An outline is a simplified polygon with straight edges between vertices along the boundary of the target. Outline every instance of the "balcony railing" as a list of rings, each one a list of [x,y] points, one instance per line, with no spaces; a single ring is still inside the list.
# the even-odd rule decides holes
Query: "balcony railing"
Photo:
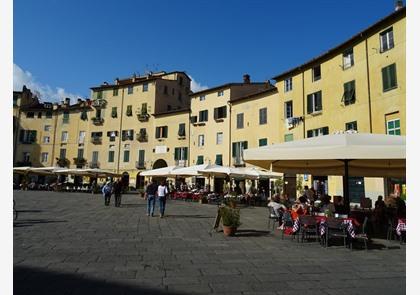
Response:
[[[148,137],[147,134],[138,134],[137,133],[136,138],[139,142],[146,142],[148,141]]]
[[[94,162],[89,162],[88,166],[90,166],[88,167],[92,169],[99,168],[100,168],[100,163],[97,161],[92,161]]]
[[[143,161],[136,161],[135,165],[137,169],[145,169],[145,162]]]
[[[99,117],[93,117],[92,120],[93,124],[96,125],[102,125],[104,123],[104,119]]]
[[[74,164],[77,166],[84,166],[87,162],[87,160],[83,158],[80,158],[76,157],[78,158],[73,158]]]
[[[148,121],[150,116],[149,114],[145,113],[137,113],[138,120],[142,122]]]
[[[95,99],[97,100],[93,100],[92,105],[93,107],[98,108],[104,108],[106,106],[107,102],[105,99]]]
[[[95,144],[102,144],[102,137],[92,137],[91,140],[92,143]]]
[[[66,158],[56,158],[57,162],[56,162],[59,167],[69,167],[70,163],[70,161]]]

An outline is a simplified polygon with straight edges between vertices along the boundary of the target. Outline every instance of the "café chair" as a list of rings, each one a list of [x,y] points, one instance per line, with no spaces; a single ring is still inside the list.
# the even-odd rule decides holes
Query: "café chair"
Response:
[[[347,227],[346,225],[342,220],[333,218],[327,218],[326,222],[325,223],[326,228],[325,241],[325,247],[328,248],[328,243],[331,238],[343,238],[344,247],[347,247]]]
[[[310,236],[315,236],[317,241],[319,241],[319,234],[317,222],[315,217],[313,216],[306,215],[302,215],[299,217],[300,225],[300,229],[299,231],[301,239],[302,242]]]
[[[272,229],[273,231],[276,223],[280,223],[281,219],[281,216],[276,214],[276,213],[273,207],[269,206],[268,207],[269,214],[268,217],[268,230],[270,227],[271,222],[272,224]]]
[[[356,234],[355,238],[354,236],[354,240],[362,240],[364,243],[365,250],[367,251],[368,249],[367,242],[368,244],[369,239],[367,235],[367,227],[368,219],[367,215],[364,219],[363,225],[362,228],[362,232],[358,234]],[[352,241],[350,244],[350,248],[352,251]]]

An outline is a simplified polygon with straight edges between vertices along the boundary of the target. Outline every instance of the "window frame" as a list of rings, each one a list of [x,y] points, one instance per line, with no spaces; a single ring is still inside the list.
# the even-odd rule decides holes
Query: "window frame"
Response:
[[[321,90],[307,95],[307,113],[309,114],[318,113],[322,112],[322,92]],[[317,94],[319,94],[320,108],[321,109],[317,109],[317,103],[316,105],[317,99]],[[312,110],[309,111],[309,105],[310,107],[309,100],[311,100],[312,109]],[[311,99],[310,98],[311,96]]]
[[[260,108],[259,111],[259,125],[266,125],[268,122],[268,111],[267,107],[263,107],[265,108]]]
[[[383,92],[387,92],[394,89],[398,88],[398,79],[397,74],[396,63],[393,63],[389,65],[384,67],[381,69],[382,75],[382,83],[383,89],[382,87]],[[392,81],[392,70],[390,69],[393,69],[394,77],[394,81]],[[387,88],[385,88],[386,84],[385,82],[386,82],[389,84]],[[395,82],[395,84],[391,86],[391,82]]]
[[[396,119],[391,119],[386,121],[386,134],[389,135],[401,135],[401,122],[400,118],[394,118]],[[389,128],[389,124],[392,123],[394,124],[394,126],[393,128]],[[395,123],[398,122],[398,127],[395,127]],[[397,131],[399,133],[394,133]],[[393,133],[390,132],[392,131]]]
[[[216,135],[216,145],[220,145],[223,144],[223,132],[217,132]]]
[[[294,77],[291,77],[284,79],[284,93],[288,92],[293,90],[293,80],[292,78]]]
[[[393,28],[392,26],[379,33],[380,47],[380,53],[383,53],[394,48],[395,44],[394,39]],[[384,39],[383,37],[386,37],[386,44],[383,43]],[[386,46],[386,47],[384,46],[385,44]],[[391,35],[391,39],[390,37]]]
[[[315,82],[321,80],[322,76],[321,68],[321,64],[318,65],[313,67],[312,68],[312,82]],[[318,67],[319,69],[319,76],[315,76],[315,72]]]
[[[197,145],[198,147],[202,147],[205,146],[205,135],[203,134],[199,134],[198,136],[198,140]]]
[[[284,102],[284,113],[285,119],[292,118],[293,118],[293,100],[289,100]],[[290,105],[290,117],[289,114],[289,103]]]
[[[128,86],[127,87],[127,95],[129,95],[133,94],[134,90],[134,86],[130,85]]]

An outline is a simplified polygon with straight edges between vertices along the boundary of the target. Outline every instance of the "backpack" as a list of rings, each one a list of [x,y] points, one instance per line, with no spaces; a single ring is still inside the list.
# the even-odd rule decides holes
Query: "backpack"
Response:
[[[112,186],[106,185],[103,187],[103,193],[106,194],[110,194],[112,190],[111,187]]]

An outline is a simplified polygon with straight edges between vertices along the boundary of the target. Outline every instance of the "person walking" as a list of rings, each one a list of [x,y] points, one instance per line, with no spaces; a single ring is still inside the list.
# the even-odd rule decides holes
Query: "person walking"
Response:
[[[161,219],[164,215],[165,208],[166,202],[166,198],[169,192],[168,188],[164,181],[161,181],[161,183],[159,186],[157,191],[160,208],[160,217]]]
[[[147,216],[152,216],[153,218],[155,203],[155,198],[157,193],[158,187],[155,179],[146,187],[147,203]]]
[[[109,206],[111,196],[112,192],[112,186],[111,181],[108,180],[104,186],[103,185],[102,191],[104,198],[105,202],[105,206]]]
[[[114,183],[113,192],[114,190],[115,203],[115,207],[121,207],[121,197],[123,186],[123,184],[121,178],[118,178],[116,182]]]

